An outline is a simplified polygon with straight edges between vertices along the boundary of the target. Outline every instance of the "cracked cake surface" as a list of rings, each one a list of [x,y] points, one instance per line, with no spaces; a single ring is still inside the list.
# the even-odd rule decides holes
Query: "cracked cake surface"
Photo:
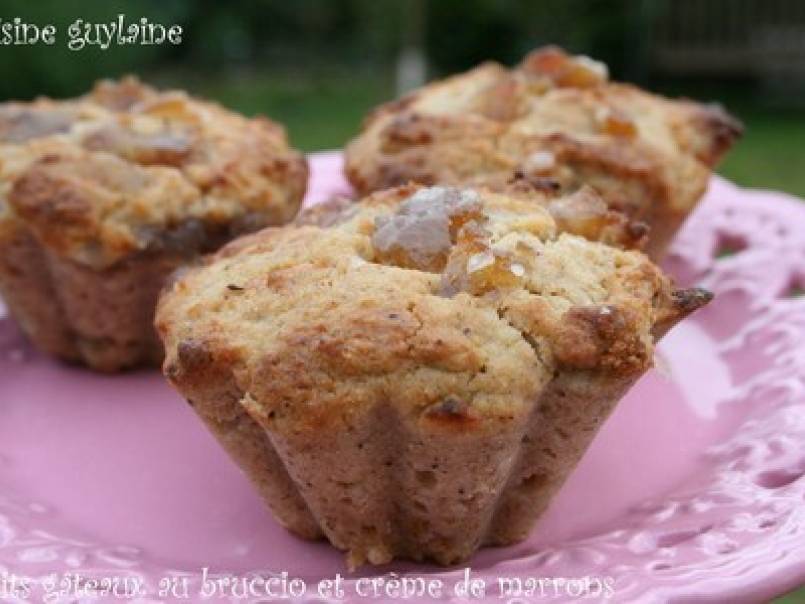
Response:
[[[150,326],[157,293],[165,276],[182,263],[213,250],[239,234],[286,222],[294,218],[306,189],[307,165],[303,155],[289,147],[282,127],[262,117],[247,118],[179,91],[158,91],[133,78],[100,82],[86,95],[66,100],[39,99],[0,105],[0,290],[24,330],[40,348],[67,359],[80,361],[98,369],[111,370],[161,359],[159,344]]]
[[[354,187],[362,194],[412,181],[428,184],[500,185],[519,179],[551,184],[567,192],[586,184],[596,188],[610,207],[652,227],[648,250],[651,257],[660,258],[674,234],[704,192],[712,169],[741,133],[741,125],[718,106],[660,97],[631,85],[610,81],[605,65],[581,56],[570,56],[554,46],[534,51],[512,70],[490,61],[464,73],[426,86],[397,101],[381,106],[366,118],[362,132],[346,149],[346,175]]]
[[[549,209],[513,188],[506,190],[408,185],[370,195],[360,202],[315,207],[301,215],[293,226],[267,229],[231,242],[201,266],[181,275],[160,300],[156,323],[166,348],[165,373],[249,476],[283,525],[306,538],[324,535],[336,546],[349,552],[351,564],[383,563],[395,558],[430,559],[446,565],[465,559],[480,545],[510,543],[523,539],[578,460],[618,399],[652,363],[654,342],[677,321],[710,299],[701,290],[675,290],[668,278],[639,251],[626,251],[562,231]]]

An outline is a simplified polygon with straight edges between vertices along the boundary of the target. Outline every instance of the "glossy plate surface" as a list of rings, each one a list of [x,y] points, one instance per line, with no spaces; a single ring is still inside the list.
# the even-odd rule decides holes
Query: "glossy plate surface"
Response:
[[[530,538],[515,547],[482,550],[471,560],[472,576],[487,580],[487,599],[498,602],[497,577],[611,577],[616,602],[755,601],[781,593],[805,582],[805,296],[805,204],[779,193],[742,190],[715,177],[708,194],[678,238],[667,267],[682,284],[700,283],[717,293],[716,301],[670,333],[659,348],[657,366],[630,392],[601,431],[587,455]],[[306,580],[308,598],[315,596],[319,579],[345,575],[347,600],[370,601],[353,595],[360,573],[348,576],[341,554],[325,544],[300,541],[282,530],[188,408],[156,372],[141,371],[118,376],[101,376],[46,360],[27,345],[9,319],[0,319],[0,601],[4,601],[3,571],[38,579],[33,590],[45,590],[49,573],[79,572],[93,576],[128,576],[145,581],[141,602],[159,602],[159,580],[168,575],[188,577],[191,601],[196,601],[201,569],[267,577],[283,571]],[[349,190],[341,178],[338,154],[312,155],[311,203]],[[444,599],[455,599],[451,586],[463,579],[464,570],[402,564],[376,572],[394,572],[444,580]],[[562,587],[557,597],[551,591],[545,601],[572,599],[573,591]]]

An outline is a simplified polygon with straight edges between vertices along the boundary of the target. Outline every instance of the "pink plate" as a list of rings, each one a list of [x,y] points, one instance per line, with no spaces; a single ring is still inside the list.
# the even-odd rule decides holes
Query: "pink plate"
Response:
[[[527,601],[566,601],[606,585],[617,602],[759,601],[805,583],[805,298],[798,296],[805,282],[805,206],[780,193],[744,191],[716,177],[707,197],[678,238],[668,266],[682,284],[700,283],[717,293],[713,304],[674,330],[659,347],[657,366],[624,399],[531,537],[515,547],[483,550],[471,560],[471,578],[485,581],[485,599],[500,601],[498,577],[549,578]],[[357,597],[363,574],[348,575],[342,554],[326,544],[301,541],[283,531],[184,403],[153,370],[105,377],[43,359],[26,344],[9,319],[0,321],[0,601],[20,601],[7,596],[14,577],[21,597],[27,584],[33,602],[50,593],[49,602],[110,601],[112,597],[82,598],[71,573],[97,578],[129,577],[130,601],[155,602],[173,600],[159,591],[172,576],[189,601],[202,600],[204,566],[237,579],[252,578],[251,588],[281,590],[281,582],[258,583],[283,572],[306,581],[303,602],[317,599],[320,579],[342,574],[347,601],[389,601],[392,597]],[[338,154],[313,155],[310,203],[349,190],[341,178]],[[401,565],[376,571],[442,581],[442,600],[461,600],[465,568],[444,569],[426,565]],[[213,601],[254,601],[237,590]]]

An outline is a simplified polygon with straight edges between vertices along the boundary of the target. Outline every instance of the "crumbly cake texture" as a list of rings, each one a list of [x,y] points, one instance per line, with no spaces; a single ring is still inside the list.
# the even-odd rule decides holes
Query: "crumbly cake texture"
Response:
[[[288,146],[283,128],[262,117],[249,119],[178,91],[158,91],[130,77],[119,81],[100,82],[88,95],[62,102],[48,99],[0,104],[0,293],[28,336],[43,350],[68,360],[83,362],[98,370],[115,370],[133,365],[158,363],[163,354],[151,324],[157,296],[165,277],[179,266],[216,249],[236,235],[287,222],[296,215],[307,185],[307,163],[302,155]]]
[[[323,536],[348,553],[351,566],[403,558],[449,564],[464,560],[483,544],[508,544],[523,539],[564,481],[619,398],[652,364],[654,342],[674,323],[710,300],[706,291],[674,289],[668,278],[639,251],[627,251],[560,231],[549,210],[517,191],[407,186],[376,193],[357,204],[339,203],[303,212],[294,226],[267,229],[229,243],[205,264],[182,275],[161,298],[155,323],[166,347],[165,373],[251,479],[281,523],[307,539]]]
[[[612,209],[625,212],[631,219],[645,222],[651,229],[647,254],[660,259],[677,229],[704,193],[711,170],[740,134],[742,126],[718,106],[664,98],[627,84],[610,82],[605,65],[583,57],[571,57],[554,46],[533,51],[513,70],[494,63],[485,63],[467,72],[423,87],[402,99],[379,107],[365,120],[363,131],[346,149],[346,175],[354,187],[363,194],[408,182],[497,186],[520,178],[554,184],[566,192],[586,184],[597,188]]]

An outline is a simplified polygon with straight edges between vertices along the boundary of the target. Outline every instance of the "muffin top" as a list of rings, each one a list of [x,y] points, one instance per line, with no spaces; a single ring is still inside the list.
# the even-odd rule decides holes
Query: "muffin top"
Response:
[[[48,99],[0,104],[0,228],[20,219],[51,251],[96,268],[110,265],[134,253],[171,247],[189,249],[203,240],[224,239],[235,233],[286,222],[294,217],[306,189],[307,167],[304,156],[289,147],[282,127],[262,117],[248,119],[211,102],[195,99],[180,91],[158,91],[132,78],[98,83],[90,93],[75,99],[56,101]]]
[[[549,209],[519,192],[409,185],[377,193],[357,203],[319,206],[301,214],[294,226],[267,229],[228,244],[204,265],[181,276],[162,297],[157,314],[157,328],[166,345],[165,373],[183,391],[191,394],[225,373],[234,376],[248,411],[282,430],[314,429],[345,418],[358,406],[380,403],[394,405],[398,413],[437,429],[486,429],[528,410],[541,390],[557,371],[604,372],[620,377],[638,375],[652,364],[654,339],[684,315],[705,303],[710,297],[698,290],[680,291],[640,252],[623,250],[560,231]]]
[[[571,192],[586,182],[601,191],[610,207],[627,212],[631,217],[646,220],[656,209],[645,201],[653,200],[677,211],[688,211],[704,191],[710,170],[741,132],[740,125],[718,107],[656,96],[630,85],[610,82],[606,66],[585,57],[571,57],[553,46],[533,51],[513,70],[494,63],[485,63],[467,72],[424,87],[399,100],[380,107],[366,119],[363,131],[347,148],[346,174],[355,188],[363,193],[413,181],[428,184],[500,184],[519,178],[540,179]]]

